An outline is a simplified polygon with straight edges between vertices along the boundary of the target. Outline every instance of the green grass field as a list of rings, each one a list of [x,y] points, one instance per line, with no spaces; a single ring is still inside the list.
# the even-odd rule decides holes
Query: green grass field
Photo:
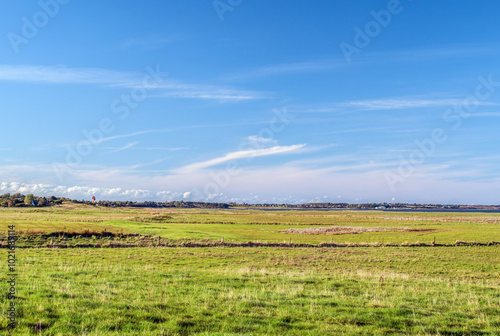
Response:
[[[318,245],[323,242],[352,243],[353,247],[227,247],[191,248],[141,247],[119,248],[17,248],[17,309],[19,326],[11,334],[20,335],[500,335],[500,246],[456,246],[457,240],[484,244],[500,240],[500,216],[496,214],[355,212],[212,210],[113,209],[64,205],[59,207],[40,209],[0,209],[1,230],[4,236],[8,225],[14,224],[20,235],[36,236],[42,232],[81,232],[85,230],[159,235],[168,241],[207,240],[281,242],[290,240]],[[291,228],[320,228],[332,226],[424,229],[428,231],[390,231],[335,235],[288,234],[279,231]],[[6,334],[8,300],[4,293],[1,303],[3,313],[0,323],[0,330]],[[445,246],[410,247],[405,243],[430,242],[434,239]],[[382,242],[394,246],[355,247],[356,244]],[[8,283],[1,281],[0,292],[7,293]],[[1,274],[7,274],[7,258]]]
[[[18,231],[74,231],[79,232],[84,230],[137,233],[159,235],[167,239],[176,240],[224,239],[231,241],[253,241],[282,242],[291,239],[295,242],[318,244],[322,242],[351,243],[369,243],[380,242],[396,244],[434,241],[434,236],[437,243],[453,243],[457,241],[475,241],[485,243],[500,239],[500,214],[458,213],[419,213],[360,211],[288,211],[208,210],[182,209],[174,210],[152,209],[139,210],[87,207],[70,205],[56,208],[35,209],[31,208],[21,208],[13,210],[9,208],[0,209],[0,229],[5,234],[7,224],[15,224]],[[279,232],[290,228],[325,227],[330,226],[377,227],[405,227],[428,231],[398,232],[394,231],[341,235],[314,235],[290,234]]]

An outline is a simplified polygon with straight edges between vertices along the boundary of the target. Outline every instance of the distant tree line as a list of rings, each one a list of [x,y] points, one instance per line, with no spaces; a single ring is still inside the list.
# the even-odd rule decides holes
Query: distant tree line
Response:
[[[5,207],[44,207],[48,206],[59,205],[65,202],[107,207],[132,207],[165,208],[209,208],[216,209],[227,208],[230,206],[225,203],[188,202],[180,201],[165,202],[147,201],[142,202],[128,201],[104,201],[94,202],[87,200],[75,200],[62,197],[58,197],[54,196],[46,197],[35,196],[31,194],[24,195],[20,193],[11,194],[7,193],[0,196],[0,206]]]
[[[371,209],[375,210],[378,209],[460,209],[465,207],[464,206],[456,205],[424,204],[392,203],[385,203],[387,202],[379,203],[342,203],[316,202],[314,203],[292,204],[248,204],[244,203],[237,206],[254,207],[281,207],[286,208],[309,209],[364,209],[362,210]]]
[[[218,203],[196,202],[184,202],[183,200],[179,201],[166,202],[146,201],[141,202],[129,201],[102,201],[94,202],[86,200],[79,201],[74,199],[73,202],[77,203],[97,206],[110,207],[134,207],[161,208],[203,208],[220,209],[229,208],[229,205],[226,203]]]
[[[11,194],[7,193],[0,196],[0,207],[42,207],[58,205],[67,202],[96,206],[109,207],[165,208],[204,208],[208,209],[245,208],[281,208],[304,209],[405,209],[500,209],[500,206],[477,206],[455,205],[428,204],[388,203],[364,203],[360,204],[340,203],[315,203],[293,204],[258,204],[238,203],[234,202],[226,203],[195,202],[191,201],[172,201],[168,202],[146,201],[139,202],[133,201],[103,201],[94,202],[87,200],[74,200],[62,197],[58,197],[54,196],[46,197],[35,196],[31,194],[24,195],[20,193]]]
[[[0,196],[0,206],[5,207],[41,207],[57,205],[61,204],[69,199],[58,197],[53,196],[47,197],[41,197],[35,196],[31,194],[24,195],[20,193],[11,194],[7,193]]]

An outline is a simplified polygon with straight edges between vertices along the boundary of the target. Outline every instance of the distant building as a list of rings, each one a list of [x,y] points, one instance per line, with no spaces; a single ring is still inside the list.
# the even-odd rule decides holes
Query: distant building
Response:
[[[96,201],[96,200],[95,196],[92,196],[92,202],[95,203]]]

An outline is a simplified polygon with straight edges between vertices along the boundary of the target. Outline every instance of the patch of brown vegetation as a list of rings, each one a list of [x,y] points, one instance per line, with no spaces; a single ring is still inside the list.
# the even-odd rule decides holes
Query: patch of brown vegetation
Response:
[[[332,235],[353,234],[357,234],[365,232],[376,232],[399,231],[435,231],[432,229],[423,229],[404,227],[360,227],[338,226],[333,226],[329,227],[311,228],[300,229],[294,228],[278,231],[284,233],[296,234],[319,235]]]

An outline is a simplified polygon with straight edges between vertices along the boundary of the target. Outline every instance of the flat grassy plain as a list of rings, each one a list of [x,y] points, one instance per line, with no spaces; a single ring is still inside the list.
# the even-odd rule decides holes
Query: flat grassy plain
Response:
[[[456,246],[456,240],[486,244],[500,239],[500,218],[499,214],[441,213],[281,211],[154,209],[112,209],[69,205],[51,208],[0,209],[0,227],[3,233],[13,223],[21,236],[55,232],[107,231],[158,235],[168,241],[207,240],[279,242],[288,241],[316,244],[324,242],[349,243],[353,247],[214,247],[192,248],[140,247],[118,248],[17,248],[18,327],[12,335],[500,335],[500,246]],[[283,229],[328,227],[331,226],[376,227],[404,227],[429,229],[433,231],[393,231],[338,235],[314,235],[281,233]],[[1,295],[2,316],[0,326],[3,333],[7,327],[6,310],[9,303],[5,295]],[[405,243],[430,242],[435,238],[436,242],[447,246],[412,247]],[[383,241],[394,246],[355,247],[361,243],[377,243]],[[0,291],[7,294],[8,284],[1,281]],[[0,274],[7,274],[7,261]]]
[[[299,243],[318,244],[322,242],[347,243],[386,243],[395,244],[428,242],[434,241],[439,244],[449,244],[458,241],[479,242],[486,243],[500,239],[500,213],[457,213],[350,211],[280,211],[234,210],[178,209],[118,209],[68,204],[59,207],[38,209],[30,208],[0,208],[0,230],[4,235],[8,224],[15,224],[18,231],[37,231],[49,233],[56,231],[79,232],[84,230],[148,234],[157,235],[173,241],[209,239],[242,242],[252,241],[273,242],[293,241]],[[280,231],[292,228],[327,227],[330,226],[375,227],[400,227],[412,228],[423,231],[395,231],[340,235],[313,235],[284,233]]]

